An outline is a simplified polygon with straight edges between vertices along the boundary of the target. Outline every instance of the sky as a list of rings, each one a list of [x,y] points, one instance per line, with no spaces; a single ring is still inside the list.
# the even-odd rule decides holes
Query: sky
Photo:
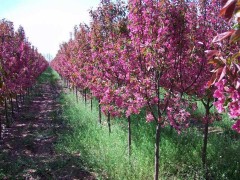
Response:
[[[21,25],[24,29],[27,37],[31,44],[38,48],[38,51],[48,58],[50,54],[54,58],[58,50],[61,43],[69,40],[70,36],[70,32],[74,32],[73,31],[74,26],[84,22],[88,24],[90,21],[89,10],[93,8],[95,10],[100,1],[101,0],[0,0],[0,19],[4,18],[14,23],[15,30]]]

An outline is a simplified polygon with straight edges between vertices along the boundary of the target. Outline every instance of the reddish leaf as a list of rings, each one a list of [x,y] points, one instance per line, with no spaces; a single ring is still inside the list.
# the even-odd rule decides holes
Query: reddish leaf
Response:
[[[240,30],[236,30],[231,36],[230,39],[230,43],[234,43],[240,40]]]
[[[231,65],[232,63],[237,65],[238,64],[238,60],[240,56],[240,52],[238,52],[232,55],[232,56],[228,58],[227,63],[227,65]],[[235,64],[235,62],[236,62],[236,63]],[[238,67],[237,66],[237,68],[238,68]]]
[[[214,73],[211,78],[207,83],[207,87],[210,88],[210,86],[212,86],[216,81],[216,74]]]
[[[218,80],[219,81],[223,79],[226,74],[226,67],[225,65],[221,72],[221,74]]]
[[[221,3],[221,7],[223,7],[226,3],[228,0],[222,0]]]
[[[223,67],[221,67],[217,69],[215,73],[216,75],[216,79],[218,82],[220,78],[223,70]],[[224,65],[224,67],[225,67],[225,66]]]
[[[228,0],[222,0],[221,3],[222,8],[226,3]]]
[[[223,40],[223,39],[227,38],[232,35],[235,31],[236,30],[231,30],[226,32],[216,35],[218,36],[215,36],[212,42],[215,43]]]
[[[237,68],[240,73],[240,65],[235,63],[234,64]]]
[[[219,60],[217,59],[212,59],[207,63],[212,64],[216,66],[218,64]]]
[[[218,56],[219,55],[219,51],[217,50],[206,50],[205,53],[207,57],[207,59],[210,59],[214,57],[214,56]]]
[[[218,15],[225,17],[227,19],[231,19],[231,18],[233,15],[233,13],[235,9],[235,7],[237,0],[228,0],[221,10],[220,9],[220,14]]]

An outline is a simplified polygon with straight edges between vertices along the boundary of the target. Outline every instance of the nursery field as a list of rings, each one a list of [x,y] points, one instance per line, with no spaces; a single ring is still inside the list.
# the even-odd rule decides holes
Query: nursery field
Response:
[[[90,99],[85,104],[85,99],[80,93],[77,101],[75,92],[65,86],[56,72],[49,68],[40,77],[35,91],[28,97],[27,97],[20,113],[10,129],[5,130],[4,137],[4,144],[1,148],[0,175],[2,179],[21,178],[44,178],[48,179],[67,178],[104,179],[152,179],[154,170],[154,143],[155,125],[151,123],[146,123],[144,110],[138,115],[132,117],[132,143],[131,155],[129,155],[128,148],[128,124],[127,119],[120,119],[116,118],[111,120],[112,131],[109,135],[107,117],[103,117],[100,125],[98,121],[98,103],[94,100],[91,108]],[[204,179],[204,170],[202,167],[201,156],[203,140],[203,126],[199,123],[193,122],[191,127],[179,134],[169,127],[164,128],[160,145],[160,179]],[[207,155],[207,163],[209,167],[208,171],[210,179],[238,179],[240,172],[239,164],[240,160],[238,153],[240,149],[239,139],[239,135],[231,129],[231,122],[225,115],[222,121],[216,122],[209,127],[209,137]],[[200,110],[195,114],[205,113]]]
[[[240,176],[240,54],[239,48],[240,34],[240,0],[198,0],[194,1],[172,0],[168,1],[142,0],[123,1],[119,0],[101,0],[96,8],[89,10],[89,23],[82,22],[74,27],[67,41],[60,44],[53,59],[50,54],[43,55],[29,42],[22,25],[15,31],[13,22],[4,19],[0,20],[0,179],[104,179],[123,180],[174,179],[238,180]],[[46,38],[46,46],[51,40],[39,29],[34,27]],[[36,19],[35,25],[41,23]]]
[[[74,93],[70,91],[70,93],[62,93],[60,101],[63,106],[62,116],[64,121],[70,129],[63,132],[56,147],[61,152],[67,152],[71,154],[79,154],[82,158],[83,162],[95,172],[97,172],[99,179],[152,179],[154,172],[154,154],[155,132],[155,124],[146,122],[144,109],[139,115],[132,116],[132,136],[131,155],[129,155],[128,142],[128,120],[116,118],[111,120],[111,124],[112,131],[109,133],[107,117],[103,118],[102,124],[99,124],[98,119],[99,114],[97,101],[94,101],[92,111],[90,100],[85,103],[84,96],[77,101]],[[163,128],[162,137],[160,144],[160,179],[205,179],[204,170],[202,166],[201,156],[203,143],[203,125],[194,121],[187,130],[179,134],[170,127]],[[239,134],[231,130],[232,123],[228,118],[228,116],[224,116],[222,121],[214,122],[209,128],[209,138],[207,152],[207,159],[209,179],[238,179],[240,174],[240,157],[238,154],[240,149]],[[204,112],[204,108],[200,109],[195,113],[201,116]]]

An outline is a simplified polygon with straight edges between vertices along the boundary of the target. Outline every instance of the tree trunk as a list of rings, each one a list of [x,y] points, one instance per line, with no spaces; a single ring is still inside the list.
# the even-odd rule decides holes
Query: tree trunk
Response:
[[[130,158],[131,155],[131,119],[129,115],[128,120],[128,152]]]
[[[84,96],[85,106],[87,105],[87,92],[85,88],[84,92]]]
[[[92,112],[93,106],[93,104],[92,95],[91,93],[90,106]]]
[[[109,132],[109,136],[111,133],[111,129],[110,116],[110,112],[108,112],[107,120],[108,124]]]
[[[27,88],[27,91],[29,97],[30,95],[30,88]]]
[[[84,102],[84,90],[85,89],[81,90],[82,99]]]
[[[2,140],[2,120],[0,116],[0,140]]]
[[[206,160],[207,162],[206,158],[207,160],[207,148],[208,138],[208,134],[209,120],[210,110],[209,101],[205,106],[205,115],[207,118],[206,117],[207,121],[206,123],[205,121],[204,132],[203,146],[202,151],[202,164],[205,171],[205,176],[207,180],[208,178],[208,166]]]
[[[14,107],[12,99],[12,95],[10,98],[11,108],[12,113],[12,117],[14,117]]]
[[[7,100],[5,97],[5,113],[6,123],[6,127],[9,128],[10,128],[10,122],[8,116],[8,109],[7,104]]]
[[[100,99],[99,102],[99,106],[98,104],[99,110],[99,123],[101,124],[102,117],[101,108]]]
[[[20,92],[19,97],[20,106],[22,103],[22,94]]]
[[[19,113],[19,108],[18,95],[16,95],[16,102],[17,110]]]
[[[159,178],[159,166],[160,162],[159,164],[160,156],[160,138],[161,128],[161,124],[159,123],[157,123],[155,135],[155,169],[154,180],[158,180]]]
[[[75,91],[76,89],[75,95],[76,93],[76,100],[78,104],[78,97],[77,86],[76,88]]]
[[[25,101],[25,97],[23,93],[22,95],[22,99],[23,105]]]

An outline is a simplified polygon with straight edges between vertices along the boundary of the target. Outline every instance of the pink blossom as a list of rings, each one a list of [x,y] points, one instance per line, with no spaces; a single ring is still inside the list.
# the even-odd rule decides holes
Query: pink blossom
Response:
[[[240,132],[240,120],[235,121],[237,122],[232,126],[232,129],[238,132],[239,134]]]
[[[154,118],[151,112],[148,112],[146,116],[146,120],[147,122],[151,122],[155,119]]]

